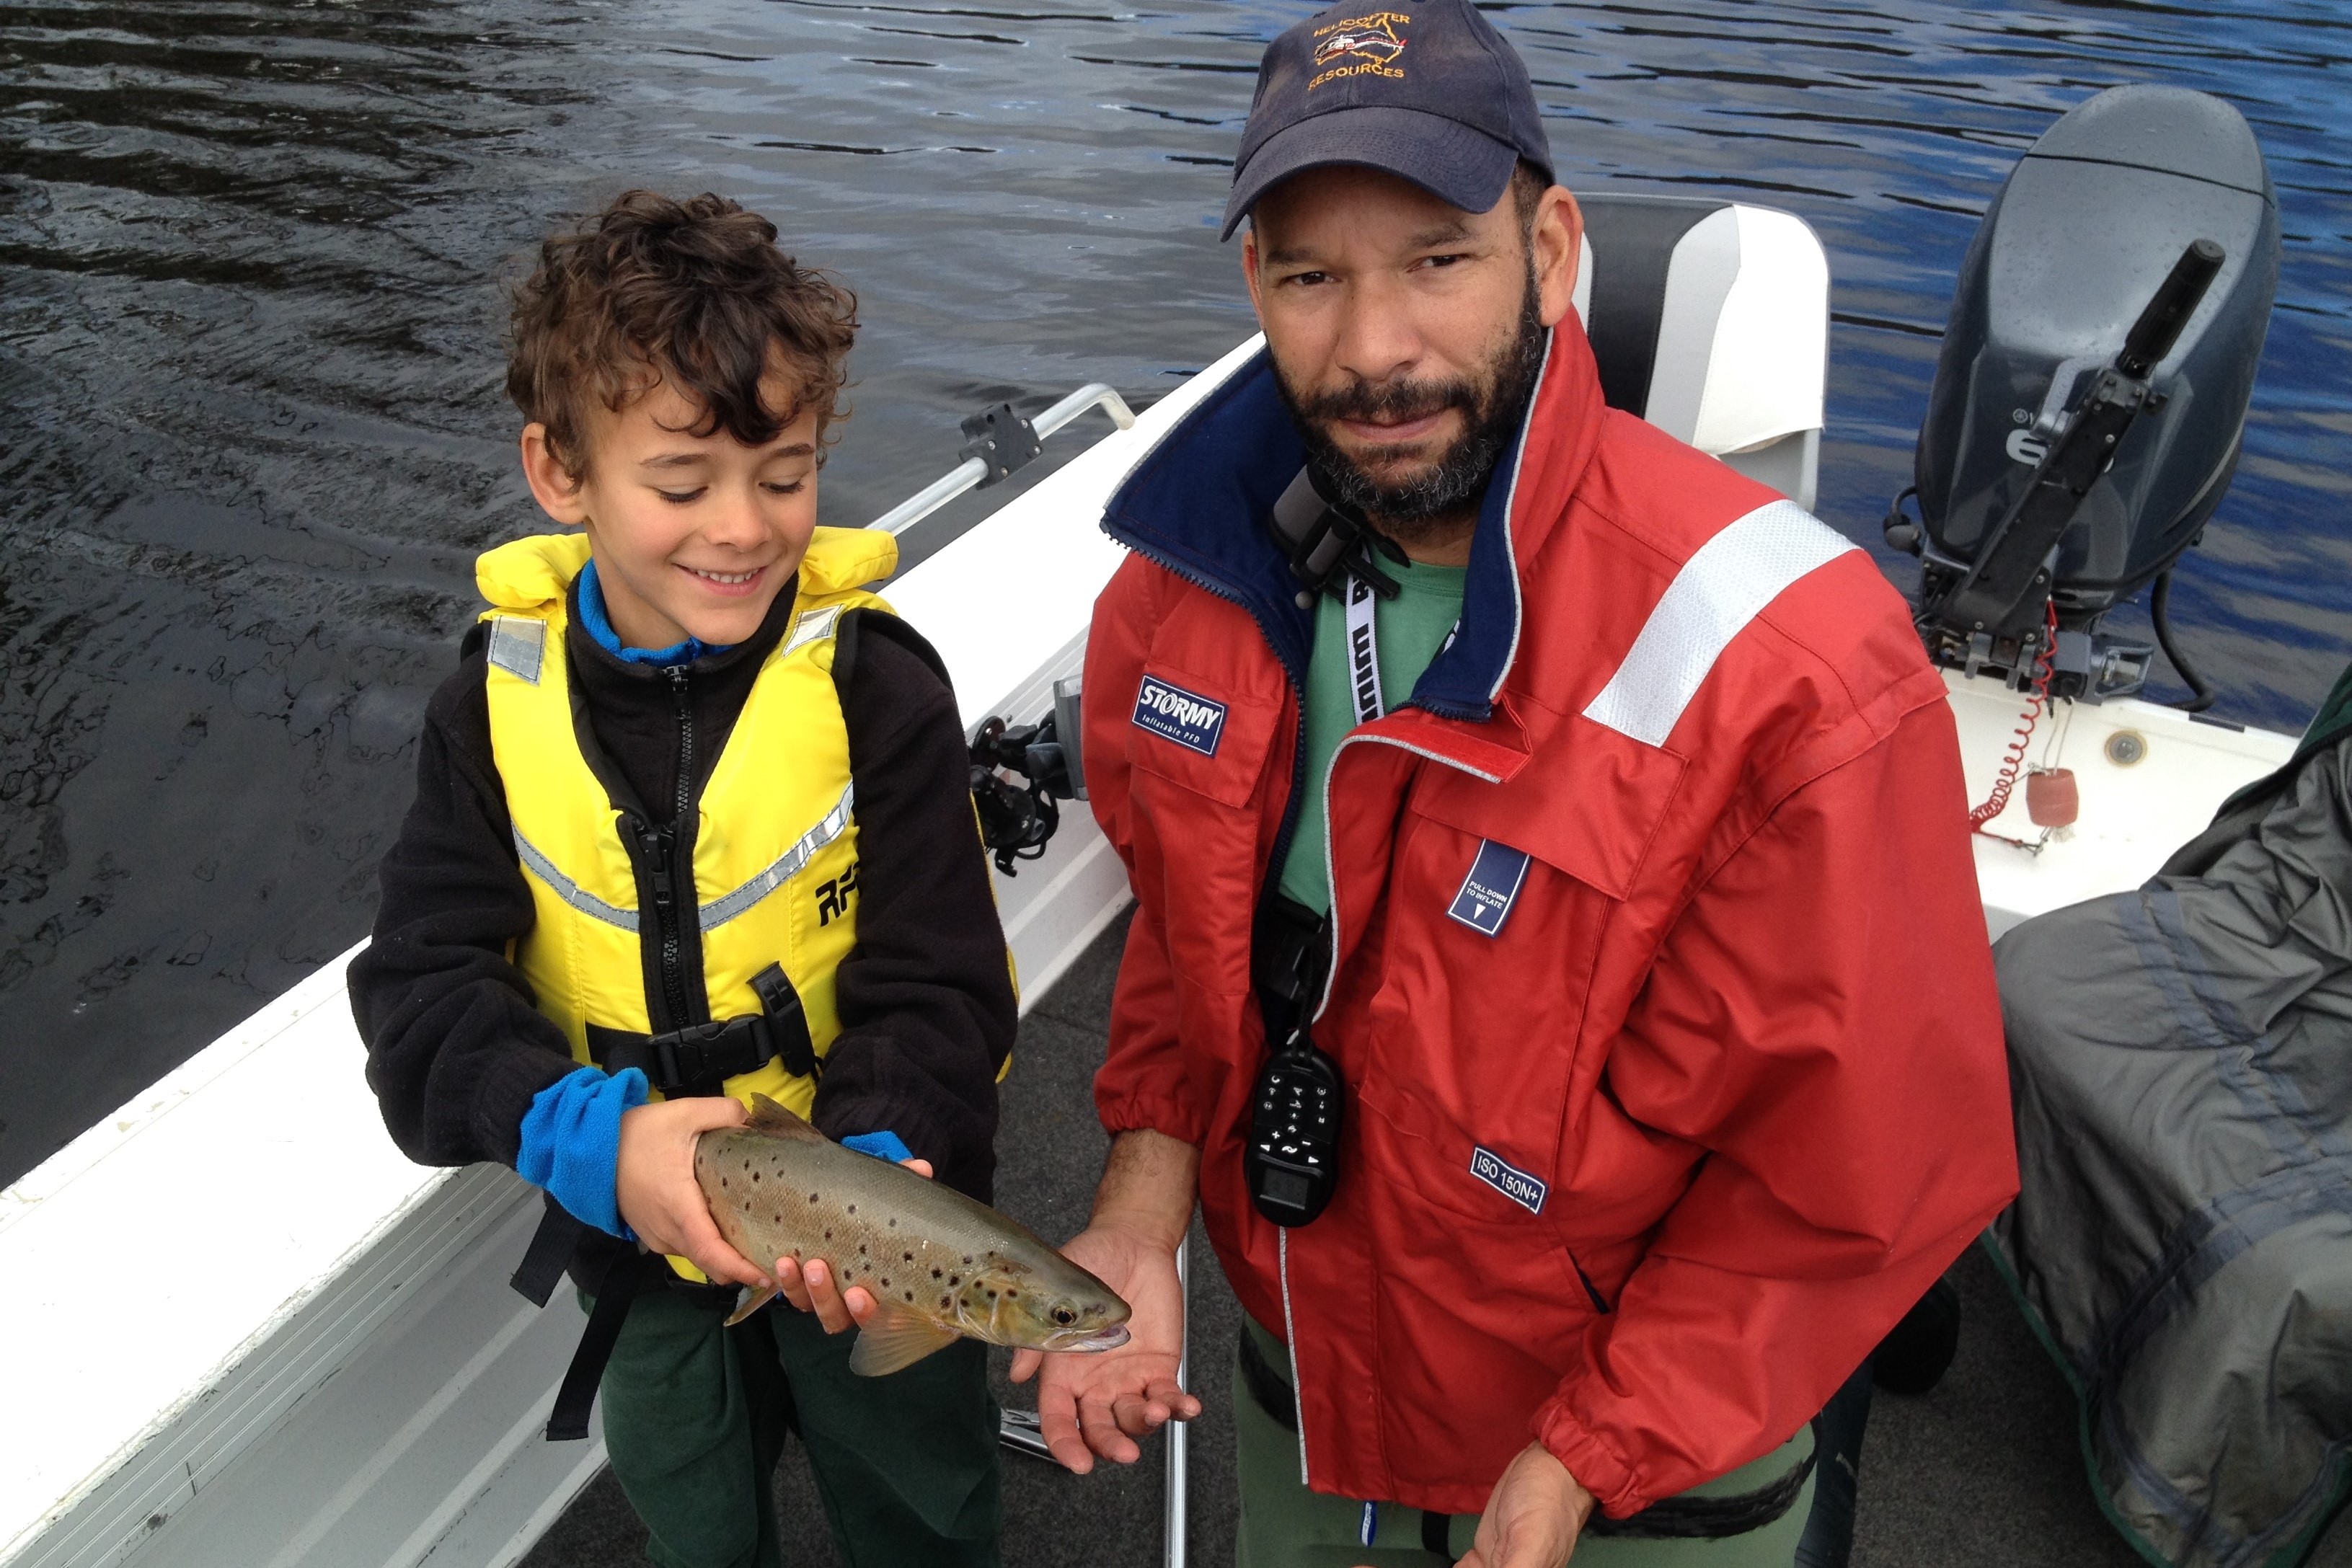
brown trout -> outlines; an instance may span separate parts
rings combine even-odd
[[[860,1329],[849,1366],[863,1376],[895,1373],[963,1336],[1006,1346],[1063,1352],[1107,1351],[1127,1342],[1130,1306],[1092,1274],[1064,1258],[1034,1233],[987,1206],[891,1163],[834,1144],[791,1110],[756,1094],[747,1124],[700,1134],[695,1158],[697,1178],[722,1238],[764,1271],[781,1259],[826,1260],[842,1289],[861,1285],[877,1300],[877,1311]],[[749,1293],[730,1322],[740,1321],[778,1295],[773,1288]]]

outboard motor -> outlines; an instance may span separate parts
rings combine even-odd
[[[1937,664],[2000,677],[2014,688],[2098,701],[2138,692],[2155,650],[2107,637],[2097,625],[2113,606],[2152,582],[2151,610],[2164,651],[2203,705],[2211,697],[2173,648],[2164,613],[2170,567],[2197,539],[2231,482],[2276,285],[2281,230],[2270,177],[2252,133],[2233,107],[2205,93],[2137,85],[2103,91],[2062,117],[2026,153],[1989,210],[1966,255],[1916,456],[1916,526],[1895,507],[1886,521],[1889,543],[1922,556],[1917,624]]]

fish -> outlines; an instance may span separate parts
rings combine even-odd
[[[825,1260],[842,1289],[860,1285],[877,1301],[877,1311],[861,1327],[848,1364],[854,1373],[873,1377],[898,1372],[964,1336],[993,1344],[1055,1352],[1100,1352],[1128,1343],[1130,1306],[1106,1284],[1014,1219],[900,1166],[836,1145],[785,1106],[754,1093],[746,1124],[700,1134],[695,1151],[695,1175],[719,1232],[728,1244],[764,1270],[780,1260]],[[773,1285],[747,1288],[730,1323],[740,1322],[781,1293]]]

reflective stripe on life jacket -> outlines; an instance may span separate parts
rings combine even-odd
[[[767,657],[700,794],[693,829],[691,889],[677,889],[678,917],[698,934],[708,1019],[724,1020],[762,1012],[753,977],[779,964],[801,999],[814,1054],[823,1059],[838,1032],[834,971],[856,944],[857,831],[847,734],[832,675],[835,632],[847,609],[889,607],[861,587],[896,565],[895,540],[861,530],[819,528],[800,568],[792,628]],[[586,538],[570,535],[527,538],[487,553],[478,563],[478,582],[490,604],[487,691],[494,755],[512,820],[517,854],[535,904],[535,924],[514,955],[543,1013],[563,1029],[576,1060],[590,1063],[588,1025],[643,1036],[654,1029],[645,987],[660,970],[651,867],[645,885],[623,836],[630,825],[582,751],[563,650],[569,587],[589,556]],[[725,1079],[720,1092],[743,1101],[761,1092],[806,1117],[814,1107],[814,1075],[795,1076],[773,1058],[757,1069]],[[690,1263],[672,1259],[682,1276],[701,1279]],[[677,1017],[672,1027],[706,1021]]]

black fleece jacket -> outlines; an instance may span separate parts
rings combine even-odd
[[[847,730],[858,832],[857,943],[835,972],[840,1024],[814,1103],[814,1123],[832,1137],[892,1130],[950,1186],[986,1201],[992,1185],[997,1071],[1011,1047],[1017,1017],[1000,925],[972,819],[963,735],[943,669],[927,643],[891,615],[861,610],[842,618],[833,673]],[[535,1095],[576,1068],[562,1031],[534,1009],[529,985],[506,953],[533,925],[532,899],[517,859],[506,797],[492,759],[483,630],[467,634],[457,670],[433,695],[419,747],[417,792],[400,835],[380,867],[381,902],[371,945],[350,966],[349,992],[368,1057],[368,1075],[395,1145],[421,1164],[515,1163],[521,1121]],[[581,629],[575,591],[565,643],[578,718],[610,790],[633,793],[664,824],[677,798],[681,723],[670,673],[615,659]],[[788,584],[751,640],[685,665],[697,800],[761,667],[790,623],[795,584]],[[692,1007],[706,1017],[698,982]]]

